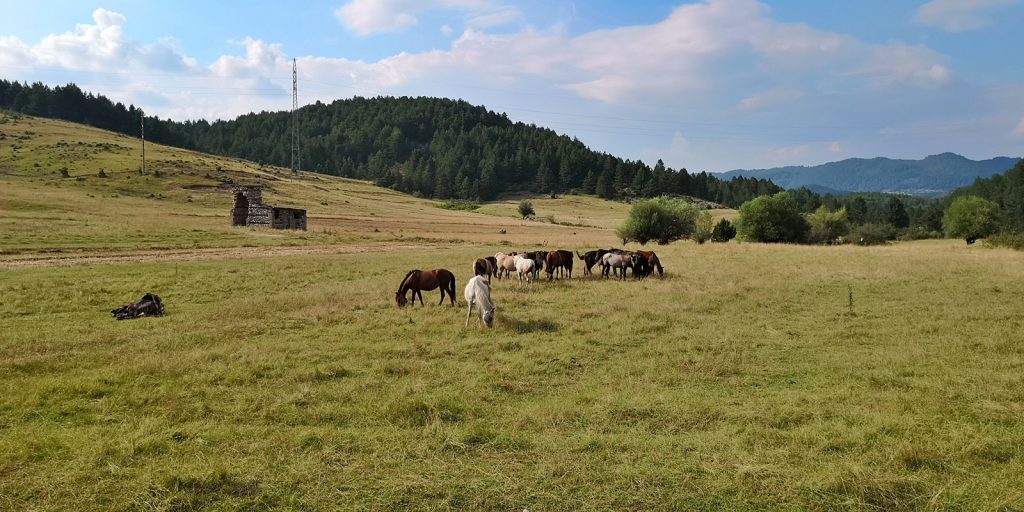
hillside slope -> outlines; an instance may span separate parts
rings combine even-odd
[[[610,229],[628,208],[625,204],[590,198],[567,198],[556,201],[574,202],[574,207],[537,208],[544,221],[523,221],[506,208],[481,213],[438,209],[439,202],[417,198],[366,182],[310,173],[292,176],[289,170],[147,143],[147,175],[139,175],[139,139],[67,122],[0,113],[0,254],[8,255],[92,251],[182,250],[308,246],[373,248],[389,244],[446,244],[462,240],[477,243],[564,243],[570,246],[604,245],[615,239]],[[230,227],[231,188],[235,184],[263,185],[265,202],[309,210],[309,232],[302,232]]]
[[[438,199],[460,198],[486,201],[508,193],[563,194],[577,192],[608,198],[652,197],[663,194],[687,195],[735,207],[755,196],[781,191],[773,183],[751,179],[739,179],[726,182],[711,174],[668,169],[660,162],[652,168],[642,161],[631,161],[590,149],[580,141],[547,128],[510,120],[506,115],[460,100],[426,97],[356,97],[303,106],[297,113],[303,169],[319,173],[368,180],[389,188]],[[180,122],[152,117],[144,118],[146,135],[152,140],[172,146],[281,166],[290,166],[292,118],[288,111],[262,112],[210,123],[204,120]],[[38,82],[30,85],[0,79],[0,107],[26,114],[83,123],[132,136],[138,135],[141,111],[98,95],[87,94],[73,84],[51,88]]]
[[[818,192],[888,192],[930,196],[940,195],[970,183],[978,177],[985,178],[1005,171],[1018,162],[1019,158],[999,157],[986,160],[975,161],[953,153],[944,153],[919,160],[901,160],[878,157],[871,159],[854,158],[813,166],[794,166],[766,169],[729,171],[720,175],[724,180],[743,176],[770,180],[785,188],[807,187]]]

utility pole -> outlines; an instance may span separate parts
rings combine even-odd
[[[145,118],[144,113],[141,108],[139,110],[141,119],[140,124],[140,130],[142,146],[141,145],[142,151],[141,155],[142,163],[140,172],[141,176],[145,174],[145,149],[144,126],[144,120]]]
[[[297,84],[297,70],[296,59],[293,58],[293,81],[291,121],[292,126],[291,161],[291,169],[293,174],[297,175],[301,169],[301,154],[299,144],[298,107]]]

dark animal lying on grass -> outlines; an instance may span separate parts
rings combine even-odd
[[[118,320],[130,319],[148,316],[162,316],[164,312],[164,306],[159,296],[151,293],[147,293],[139,300],[111,311],[112,316]]]

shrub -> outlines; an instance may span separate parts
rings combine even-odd
[[[852,237],[853,241],[862,245],[879,245],[884,244],[891,240],[895,239],[896,231],[894,227],[888,224],[878,224],[868,223],[861,225],[854,229]]]
[[[64,178],[66,178],[70,177],[68,168],[67,167],[63,167],[59,169],[60,176]]]
[[[710,239],[713,231],[713,221],[711,213],[705,210],[699,213],[696,220],[694,231],[691,238],[699,244],[703,244]]]
[[[531,201],[527,200],[522,200],[519,204],[517,210],[523,219],[534,216],[535,212]]]
[[[846,236],[850,232],[850,228],[846,208],[841,208],[836,211],[832,211],[824,206],[820,206],[813,214],[809,215],[807,219],[810,226],[810,240],[812,243],[827,244],[834,244],[842,237]]]
[[[739,236],[746,241],[773,243],[803,243],[807,238],[810,227],[807,221],[799,212],[793,198],[786,192],[781,192],[771,196],[761,196],[745,203],[740,208],[740,216],[737,228]]]
[[[625,242],[636,241],[643,245],[652,240],[664,245],[673,241],[689,237],[694,232],[699,209],[691,203],[681,200],[661,197],[635,203],[632,207],[625,223],[617,229],[617,233]]]
[[[1001,232],[988,236],[985,240],[986,246],[993,247],[1004,247],[1019,250],[1024,250],[1024,234],[1016,233]]]
[[[711,239],[713,242],[717,242],[721,243],[726,242],[736,237],[736,228],[729,220],[722,218],[715,226],[712,232]]]
[[[975,240],[995,233],[998,228],[998,214],[999,208],[997,204],[977,196],[965,196],[956,199],[946,210],[943,219],[943,227],[948,237],[965,239],[970,244]]]
[[[104,170],[102,169],[100,169],[97,177],[104,178],[108,177]]]
[[[900,229],[895,239],[902,241],[909,241],[927,239],[932,239],[943,238],[943,232],[931,230],[924,226],[912,226],[901,230]]]
[[[437,205],[439,208],[451,210],[472,211],[477,209],[481,206],[479,204],[468,200],[451,199]]]

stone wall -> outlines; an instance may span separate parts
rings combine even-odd
[[[272,227],[278,229],[294,229],[307,230],[307,217],[306,210],[301,209],[285,208],[273,207]]]
[[[233,188],[233,207],[231,213],[232,225],[239,226],[247,226],[270,227],[278,229],[307,229],[307,221],[306,210],[289,208],[277,208],[262,203],[262,186],[238,186]]]

